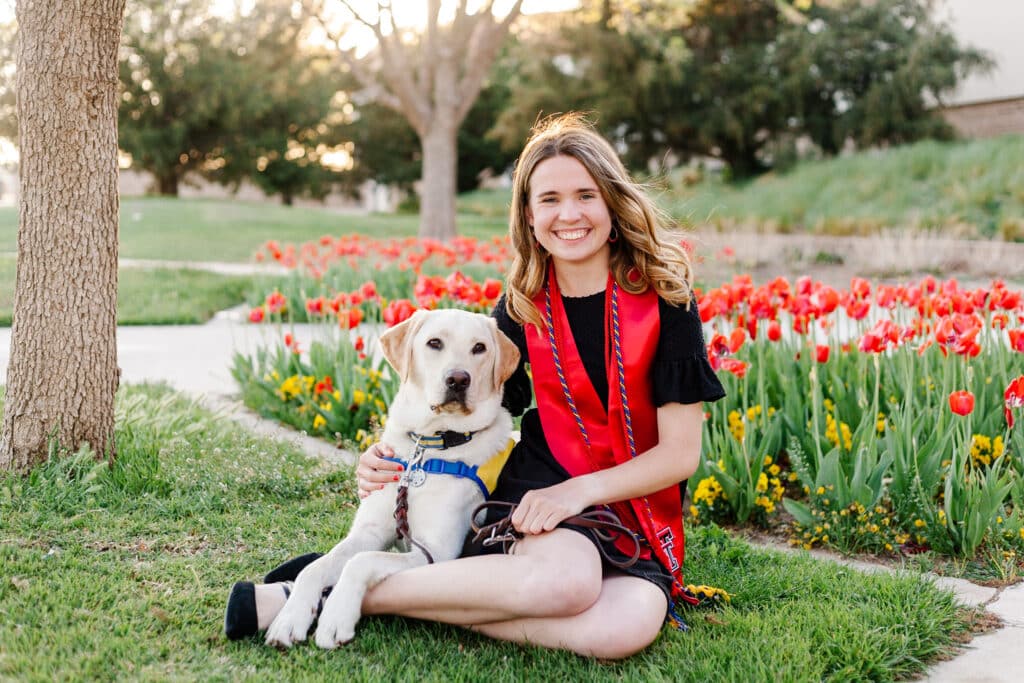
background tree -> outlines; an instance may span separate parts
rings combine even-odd
[[[665,151],[662,129],[677,114],[664,98],[677,87],[689,55],[679,35],[665,28],[680,23],[687,15],[688,3],[665,1],[584,1],[580,11],[562,16],[560,22],[546,16],[523,20],[516,35],[517,43],[495,67],[503,74],[499,79],[515,93],[497,119],[491,134],[501,141],[505,150],[518,150],[539,116],[572,110],[592,112],[596,124],[606,136],[618,143],[626,163],[635,168],[646,168],[648,161]]]
[[[159,193],[175,195],[184,176],[192,171],[214,181],[236,186],[248,177],[269,195],[279,194],[287,205],[298,195],[323,197],[340,178],[338,170],[321,164],[322,157],[344,143],[339,130],[346,117],[338,110],[345,100],[336,96],[344,83],[336,53],[309,42],[309,14],[296,10],[304,4],[281,0],[259,0],[232,14],[212,15],[210,0],[173,0],[170,5],[152,0],[137,0],[128,22],[121,71],[124,103],[120,112],[122,149],[132,154],[134,165],[155,175]]]
[[[126,19],[120,69],[122,90],[119,114],[121,149],[131,154],[133,166],[154,175],[157,193],[175,196],[186,172],[206,170],[221,163],[222,148],[229,131],[240,129],[258,94],[249,90],[226,23],[210,13],[210,2],[206,0],[134,0]]]
[[[344,175],[345,187],[353,192],[364,180],[372,179],[381,184],[396,186],[408,193],[412,193],[415,182],[422,177],[422,155],[417,136],[405,117],[391,109],[372,101],[357,106],[352,120],[342,131],[352,145],[353,168]],[[499,114],[511,99],[510,89],[502,78],[492,73],[491,82],[484,87],[459,130],[457,140],[457,191],[461,193],[478,188],[481,174],[486,170],[499,175],[514,161],[517,151],[505,149],[500,141],[489,134]]]
[[[259,0],[249,12],[230,18],[233,50],[245,91],[256,96],[247,96],[240,105],[246,108],[238,125],[226,130],[222,144],[217,150],[221,158],[206,165],[203,175],[220,182],[236,184],[248,177],[268,195],[280,195],[284,204],[290,205],[296,196],[324,197],[341,178],[341,168],[323,163],[325,155],[345,148],[346,109],[352,109],[345,90],[351,87],[351,79],[342,74],[336,52],[309,43],[308,17],[294,10],[293,0]]]
[[[125,0],[83,0],[74,4],[56,0],[18,2],[17,108],[20,125],[21,180],[17,269],[11,345],[0,448],[0,468],[23,471],[46,459],[51,438],[69,449],[88,442],[98,455],[114,456],[114,397],[119,381],[116,351],[117,237],[118,218],[117,59]]]
[[[860,0],[822,2],[771,0],[698,0],[688,3],[629,0],[602,0],[585,4],[583,10],[547,32],[528,23],[510,60],[515,98],[492,131],[508,146],[520,140],[539,110],[548,113],[573,108],[596,111],[600,129],[620,146],[626,162],[643,171],[667,153],[682,160],[694,156],[722,158],[737,179],[761,172],[776,162],[772,151],[805,134],[827,154],[835,154],[848,139],[862,146],[903,143],[926,137],[946,137],[951,133],[933,106],[965,75],[987,63],[981,53],[958,45],[949,28],[934,21],[930,0]]]
[[[380,0],[372,14],[361,13],[356,2],[341,0],[341,4],[348,10],[347,29],[355,22],[369,29],[376,41],[376,50],[363,57],[358,57],[355,47],[347,47],[342,30],[321,6],[318,16],[352,73],[364,87],[366,95],[402,114],[417,134],[421,145],[422,172],[420,236],[447,239],[456,235],[455,204],[457,176],[457,136],[459,128],[479,94],[509,27],[520,14],[522,0],[514,0],[505,15],[495,15],[495,0],[488,0],[471,13],[467,1],[458,2],[451,21],[441,21],[442,0],[426,0],[426,26],[422,32],[398,27],[388,2]]]
[[[877,0],[871,3],[852,3],[834,6],[815,5],[808,11],[806,23],[788,27],[777,41],[780,60],[788,65],[781,86],[794,105],[793,113],[800,117],[799,128],[828,154],[836,154],[849,139],[861,147],[883,144],[904,144],[924,138],[951,138],[953,129],[941,118],[936,107],[969,73],[991,68],[992,62],[981,51],[959,45],[950,28],[934,20],[933,3],[928,0]]]

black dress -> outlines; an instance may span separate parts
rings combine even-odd
[[[504,405],[514,415],[522,415],[521,436],[499,478],[491,499],[517,503],[527,491],[560,483],[570,476],[554,457],[547,443],[536,408],[527,409],[532,402],[532,384],[525,370],[528,354],[523,326],[513,321],[506,312],[504,295],[496,304],[493,314],[500,328],[519,348],[521,356],[520,365],[504,387]],[[725,396],[725,391],[708,361],[701,323],[695,301],[688,307],[674,306],[659,299],[660,335],[653,368],[652,383],[656,408],[672,402],[685,404],[717,400]],[[586,297],[562,297],[571,332],[589,378],[603,404],[608,406],[608,383],[605,362],[605,293],[600,292]],[[670,595],[671,575],[656,559],[640,560],[625,572],[653,581]],[[570,527],[586,535],[596,544],[601,544],[610,556],[625,559],[611,542],[602,542],[585,529]],[[464,555],[490,551],[477,547],[467,547]]]

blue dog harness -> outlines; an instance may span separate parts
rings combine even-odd
[[[425,480],[427,474],[445,474],[471,480],[478,486],[486,501],[495,487],[497,478],[515,443],[511,438],[503,450],[482,465],[469,465],[463,462],[435,458],[423,460],[422,455],[425,449],[445,450],[470,442],[474,432],[459,432],[447,431],[428,436],[411,433],[407,435],[417,443],[412,460],[408,461],[394,457],[385,457],[381,459],[401,464],[405,470],[402,476],[405,484],[411,486],[420,486]]]

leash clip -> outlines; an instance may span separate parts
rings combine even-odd
[[[512,531],[506,531],[502,534],[498,535],[499,527],[495,527],[490,530],[490,535],[481,542],[484,547],[489,547],[494,545],[514,542],[520,538]]]
[[[420,442],[423,436],[417,435],[413,454],[408,463],[408,469],[403,472],[399,481],[399,486],[410,487],[420,487],[426,480],[426,473],[422,468],[422,464],[425,448]]]

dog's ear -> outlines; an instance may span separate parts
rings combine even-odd
[[[500,388],[504,382],[510,378],[518,366],[520,358],[520,353],[518,348],[512,340],[498,328],[495,320],[491,317],[490,322],[497,344],[497,352],[494,361],[494,374],[493,378],[495,389]]]
[[[384,357],[396,371],[403,382],[407,380],[412,364],[412,342],[415,335],[422,323],[423,311],[416,311],[408,319],[384,332],[379,339]]]

